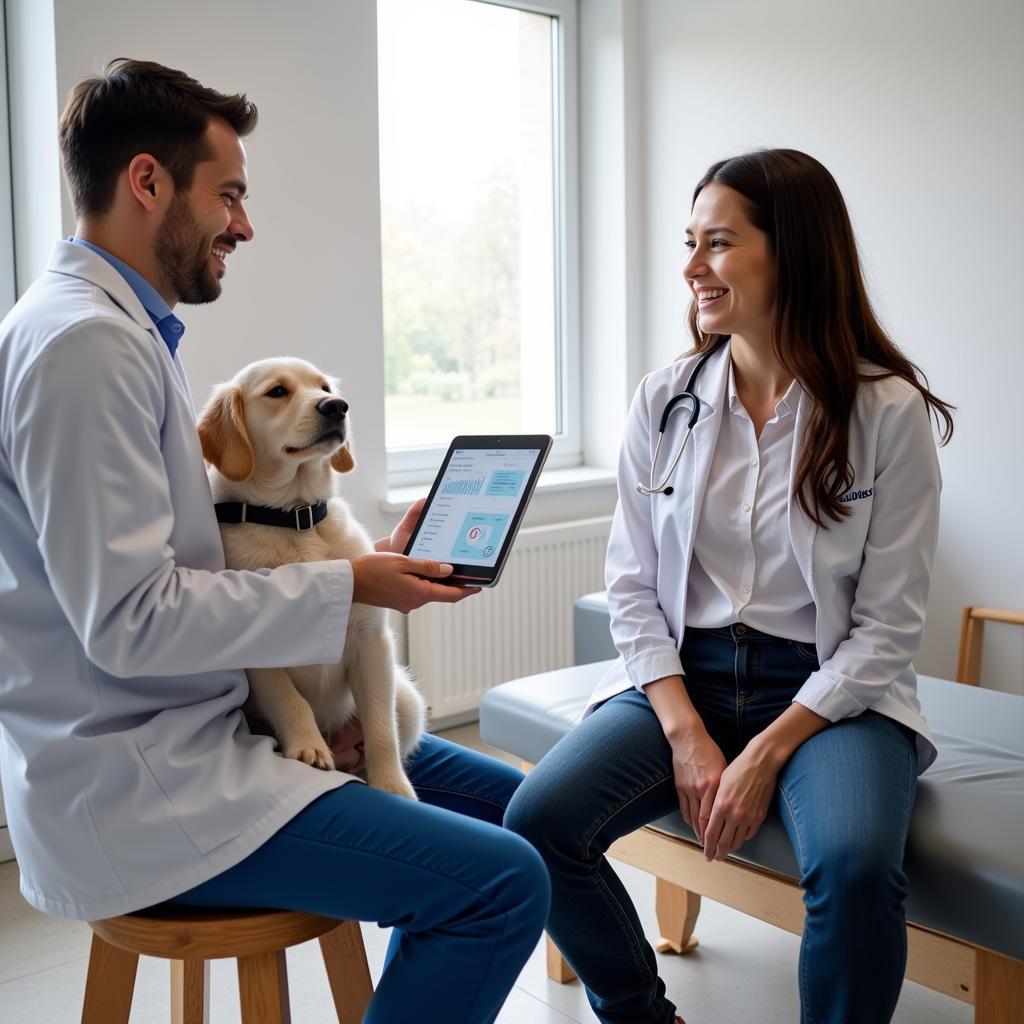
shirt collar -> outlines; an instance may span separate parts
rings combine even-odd
[[[184,325],[173,313],[170,307],[151,284],[140,274],[121,260],[95,244],[72,236],[69,241],[75,244],[88,248],[103,258],[120,273],[138,298],[147,312],[168,348],[173,359],[184,332]]]
[[[777,419],[783,419],[795,410],[799,394],[799,382],[794,378],[784,395],[776,405],[775,411]],[[730,357],[729,363],[728,386],[727,392],[728,404],[730,412],[735,412],[742,406],[736,388],[734,363]]]

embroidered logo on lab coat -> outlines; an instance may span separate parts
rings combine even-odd
[[[845,503],[871,497],[873,494],[873,488],[865,490],[856,490],[848,492],[839,498],[839,502]]]

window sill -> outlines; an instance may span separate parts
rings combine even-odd
[[[587,488],[607,486],[614,489],[616,481],[616,471],[612,468],[578,466],[564,469],[543,470],[535,491],[539,495],[582,490]],[[416,500],[425,496],[429,491],[429,486],[425,484],[388,489],[387,497],[379,503],[380,512],[387,514],[403,513]]]

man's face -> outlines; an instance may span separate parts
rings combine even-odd
[[[244,208],[247,180],[245,151],[238,136],[226,122],[215,118],[209,122],[206,134],[212,157],[196,166],[191,189],[175,193],[154,239],[154,255],[167,292],[178,301],[188,304],[209,303],[219,297],[227,259],[239,242],[251,240],[254,232]]]

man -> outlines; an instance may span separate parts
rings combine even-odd
[[[59,127],[64,166],[78,219],[74,238],[57,243],[49,266],[0,326],[0,769],[24,896],[41,911],[81,920],[116,915],[168,900],[203,905],[282,907],[399,925],[367,1021],[492,1021],[541,931],[549,901],[546,871],[530,846],[496,826],[521,775],[505,766],[427,735],[408,771],[424,802],[411,802],[274,754],[271,739],[251,735],[239,711],[248,691],[243,666],[284,667],[339,659],[353,600],[407,611],[429,601],[461,599],[464,593],[420,577],[443,577],[450,568],[396,554],[412,526],[411,516],[372,554],[348,561],[299,564],[259,573],[227,572],[178,348],[185,330],[173,307],[217,299],[232,251],[254,236],[245,208],[247,165],[242,140],[256,125],[257,111],[244,95],[226,96],[158,64],[120,59],[73,89]]]

